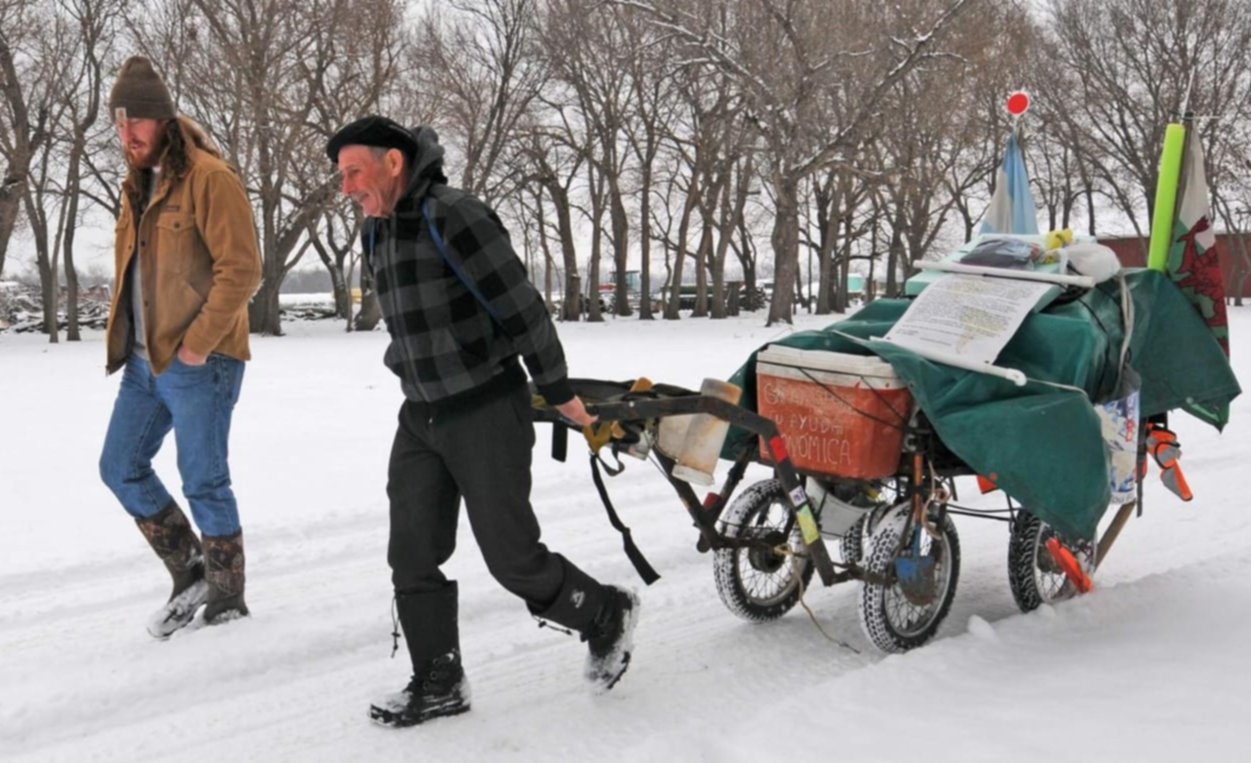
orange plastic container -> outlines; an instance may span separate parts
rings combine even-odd
[[[795,469],[812,474],[861,479],[879,478],[895,474],[900,461],[903,431],[909,417],[912,401],[911,394],[887,362],[877,357],[822,351],[806,351],[772,344],[757,355],[757,411],[777,424]],[[763,442],[760,454],[765,461],[772,461]]]

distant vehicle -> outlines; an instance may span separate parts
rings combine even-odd
[[[602,313],[616,313],[616,276],[615,272],[607,275],[598,285],[598,302]],[[628,303],[632,311],[637,311],[641,308],[642,300],[641,275],[639,270],[626,270],[625,277]],[[660,299],[658,294],[651,294],[652,310],[658,310],[660,305]]]
[[[679,310],[692,310],[696,307],[698,296],[698,287],[694,284],[684,284],[679,287]]]

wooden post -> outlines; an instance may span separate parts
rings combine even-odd
[[[1119,535],[1132,514],[1137,502],[1131,501],[1121,505],[1112,522],[1099,540],[1094,563],[1096,569],[1100,566],[1106,554]]]

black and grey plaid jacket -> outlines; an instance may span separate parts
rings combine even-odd
[[[391,339],[384,362],[399,376],[407,399],[440,404],[492,390],[514,389],[525,382],[516,360],[519,354],[537,387],[550,404],[560,404],[572,398],[564,354],[549,313],[511,245],[507,232],[493,210],[472,195],[444,185],[441,169],[442,149],[434,144],[436,151],[421,143],[412,182],[390,218],[369,218],[363,231],[367,262],[374,276],[379,302]],[[449,251],[492,307],[494,319],[440,256],[422,213],[421,204],[427,194],[433,197],[433,219]]]

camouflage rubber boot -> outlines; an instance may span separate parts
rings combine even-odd
[[[153,517],[136,520],[136,524],[172,576],[173,588],[167,603],[149,618],[147,629],[152,636],[163,639],[190,623],[198,609],[208,599],[209,591],[205,578],[203,550],[186,517],[173,501]]]
[[[206,576],[209,592],[203,618],[207,624],[215,625],[246,616],[250,613],[244,601],[245,563],[241,531],[229,536],[204,536],[203,540],[207,562]]]

